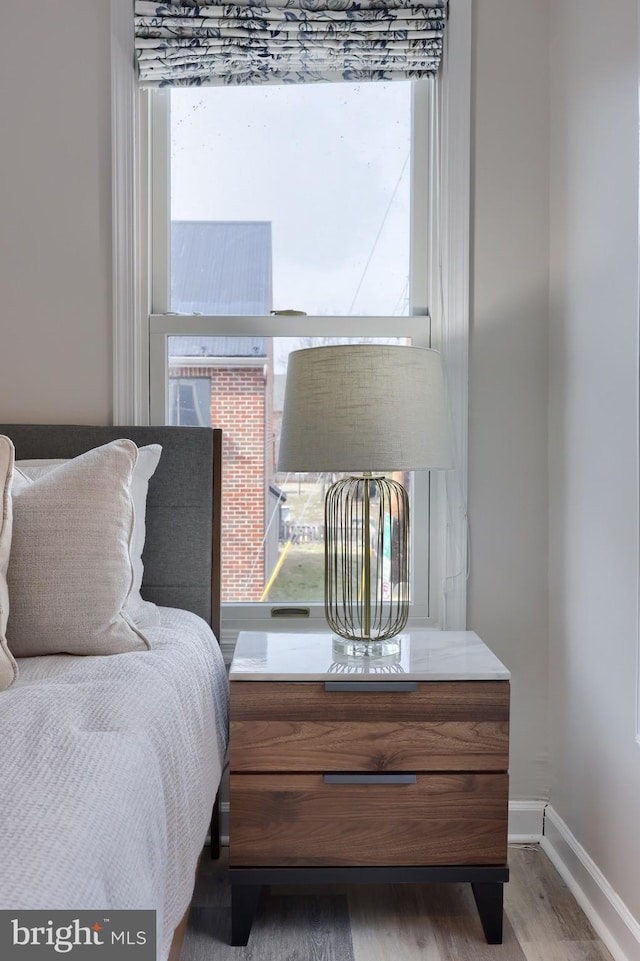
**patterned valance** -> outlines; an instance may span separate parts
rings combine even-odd
[[[135,41],[140,83],[145,86],[223,84],[300,83],[333,80],[357,81],[372,80],[416,79],[435,73],[440,63],[448,0],[242,0],[232,5],[199,5],[192,1],[158,3],[135,0]]]

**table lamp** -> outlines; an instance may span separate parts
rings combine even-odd
[[[380,472],[452,468],[443,374],[440,353],[428,348],[371,344],[353,344],[302,349],[289,355],[278,463],[278,471],[348,473],[328,489],[325,501],[325,615],[330,628],[338,637],[339,652],[351,656],[384,656],[397,653],[401,647],[397,636],[407,623],[409,607],[409,500],[404,486]]]

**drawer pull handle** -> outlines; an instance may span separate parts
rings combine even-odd
[[[325,691],[330,692],[382,692],[386,693],[415,692],[419,688],[416,681],[351,682],[337,681],[327,681],[325,684]]]
[[[344,774],[339,773],[335,774],[324,774],[324,782],[328,784],[416,784],[416,774],[406,773],[374,774],[376,773],[362,773]]]

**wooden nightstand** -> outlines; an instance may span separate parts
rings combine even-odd
[[[400,655],[394,658],[356,659],[334,655],[331,635],[243,632],[239,637],[231,669],[230,806],[230,879],[232,887],[232,945],[246,944],[262,885],[282,883],[367,883],[471,881],[488,943],[502,943],[503,883],[508,880],[507,853],[509,719],[509,672],[473,632],[405,631]]]

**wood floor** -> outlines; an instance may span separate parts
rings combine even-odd
[[[613,961],[545,854],[535,845],[509,847],[510,882],[505,885],[505,924],[503,944],[490,946],[485,943],[469,884],[303,887],[265,889],[247,947],[230,947],[230,893],[224,878],[226,848],[220,861],[214,863],[204,852],[181,961],[494,961]]]

